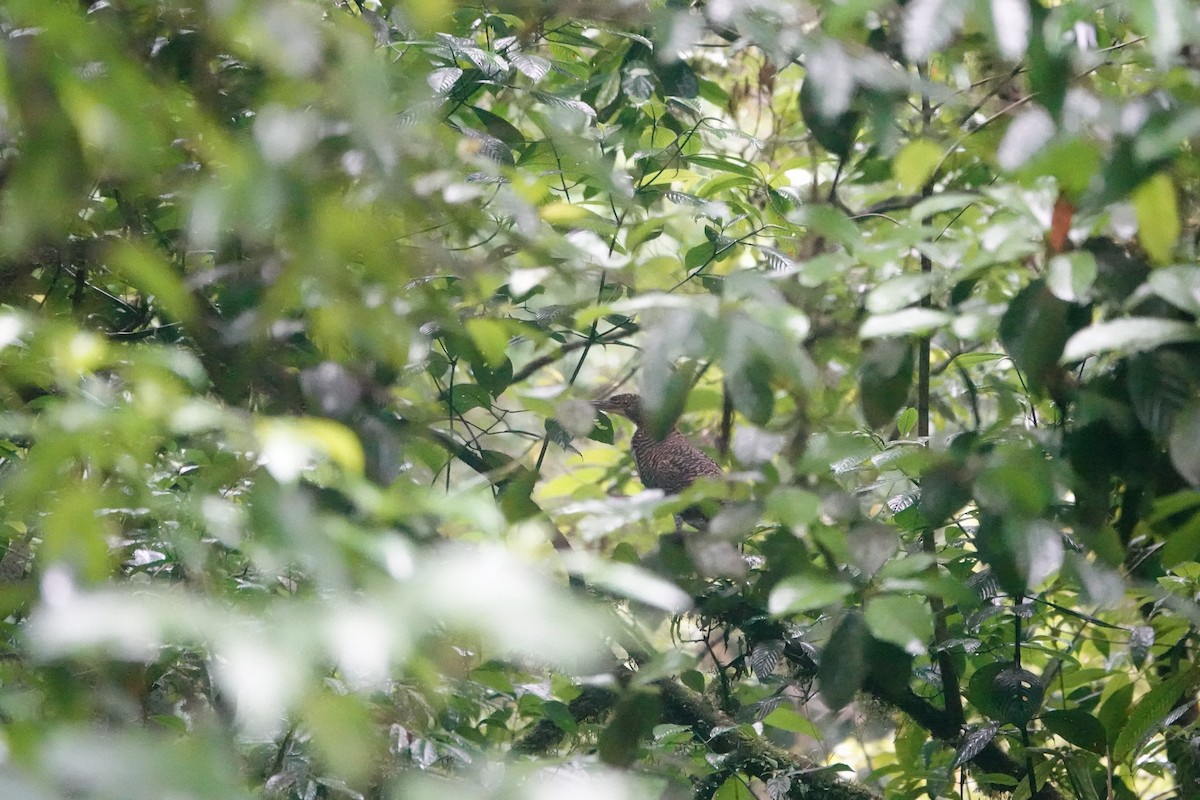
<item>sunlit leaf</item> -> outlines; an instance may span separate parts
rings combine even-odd
[[[850,585],[819,574],[793,576],[785,579],[772,590],[768,604],[769,612],[775,615],[783,615],[816,609],[835,603],[850,595],[853,590]]]
[[[1140,699],[1130,714],[1126,724],[1118,735],[1112,751],[1113,761],[1122,762],[1137,756],[1137,752],[1157,727],[1166,723],[1184,690],[1196,680],[1194,669],[1183,669],[1168,678],[1150,690],[1148,694]]]
[[[1174,320],[1146,317],[1132,317],[1101,322],[1083,329],[1073,335],[1063,348],[1061,360],[1065,363],[1081,360],[1089,356],[1110,353],[1126,354],[1150,349],[1172,343],[1200,341],[1200,329],[1196,325]]]
[[[1169,262],[1181,230],[1174,185],[1167,173],[1158,173],[1140,186],[1133,194],[1132,200],[1137,214],[1140,243],[1153,260],[1161,264]]]
[[[859,331],[860,338],[867,339],[926,334],[950,322],[952,318],[948,313],[928,308],[911,308],[901,311],[870,316],[862,325]]]
[[[910,192],[917,192],[932,178],[942,156],[942,147],[935,143],[926,139],[917,139],[906,145],[895,157],[893,171],[903,190]]]
[[[896,644],[910,654],[923,654],[933,633],[933,619],[926,603],[916,598],[894,595],[885,595],[873,598],[866,605],[864,616],[867,627],[875,639]]]
[[[765,725],[795,733],[800,733],[818,739],[822,738],[819,729],[809,720],[787,706],[781,706],[775,709],[762,720]]]

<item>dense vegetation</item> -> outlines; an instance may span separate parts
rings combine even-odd
[[[1191,798],[1200,795],[1197,634],[1200,606],[1200,269],[1196,266],[1200,120],[1200,17],[1186,0],[1072,2],[935,0],[412,3],[323,0],[7,0],[0,8],[0,633],[0,796],[18,798],[810,798]],[[640,491],[627,446],[631,425],[588,404],[617,389],[640,391],[656,433],[677,426],[727,468],[728,481],[699,481],[681,498]],[[716,514],[706,530],[677,529],[674,514],[696,502]]]

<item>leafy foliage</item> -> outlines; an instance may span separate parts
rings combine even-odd
[[[1197,24],[1179,0],[805,3],[468,4],[322,0],[11,0],[0,9],[0,590],[0,795],[31,798],[638,797],[940,797],[964,785],[1041,798],[1191,795],[1199,778],[1195,653],[1200,583],[1200,268],[1196,267]],[[677,427],[728,466],[727,481],[698,481],[679,497],[638,491],[624,422],[597,413],[589,401],[633,380],[654,435]],[[697,504],[713,512],[705,530],[679,530],[674,517]]]

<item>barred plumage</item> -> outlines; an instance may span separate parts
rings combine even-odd
[[[693,445],[677,431],[673,429],[661,440],[654,439],[645,424],[639,395],[630,393],[617,395],[595,403],[596,408],[617,413],[630,419],[636,426],[631,442],[632,451],[641,481],[647,488],[660,489],[669,494],[678,494],[690,486],[696,479],[704,476],[719,477],[723,475],[721,468],[714,460]],[[693,506],[680,513],[682,520],[701,528],[710,518],[697,506]]]

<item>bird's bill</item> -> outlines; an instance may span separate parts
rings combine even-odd
[[[598,411],[618,413],[624,415],[628,415],[628,409],[622,402],[614,402],[610,399],[592,401],[592,406]]]

